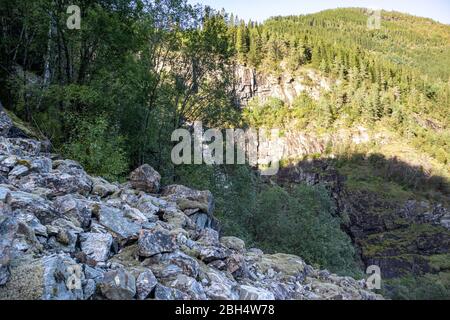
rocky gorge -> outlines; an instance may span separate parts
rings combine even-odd
[[[99,299],[217,300],[277,300],[354,299],[372,300],[383,298],[367,289],[366,281],[336,275],[324,270],[318,270],[307,264],[299,257],[283,253],[267,254],[256,248],[247,248],[243,241],[235,237],[220,235],[220,223],[214,216],[214,198],[210,191],[201,191],[178,185],[162,186],[160,174],[148,165],[143,165],[131,173],[127,183],[111,183],[102,178],[90,176],[78,163],[53,154],[46,143],[20,135],[14,135],[14,124],[2,109],[0,113],[0,299],[52,300]]]

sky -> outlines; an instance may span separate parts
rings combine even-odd
[[[241,18],[245,20],[251,20],[261,22],[272,16],[283,15],[295,15],[313,13],[328,9],[343,7],[362,7],[376,9],[394,10],[418,16],[431,18],[443,23],[450,24],[450,0],[187,0],[191,3],[200,3],[216,9],[220,9],[224,8],[227,12],[236,14]]]

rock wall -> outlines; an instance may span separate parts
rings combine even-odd
[[[283,72],[276,76],[272,74],[267,74],[257,71],[253,68],[238,65],[235,69],[235,83],[236,100],[237,105],[242,107],[247,105],[252,98],[257,97],[261,100],[265,101],[270,98],[277,98],[288,104],[292,103],[296,97],[302,93],[306,93],[314,99],[319,99],[321,90],[330,90],[331,85],[331,81],[322,77],[314,70],[305,69],[302,73],[293,74],[288,72]]]
[[[218,221],[213,217],[214,201],[211,192],[194,190],[184,186],[161,186],[159,174],[146,164],[130,174],[130,181],[123,184],[111,183],[101,178],[89,176],[76,161],[62,159],[48,152],[39,141],[23,138],[7,138],[12,124],[4,112],[0,113],[0,299],[43,299],[48,300],[71,299],[239,299],[249,300],[269,299],[381,299],[381,297],[367,290],[365,282],[346,277],[339,277],[326,271],[317,270],[308,265],[299,257],[286,254],[265,254],[260,250],[246,247],[243,241],[234,237],[220,237],[218,230]]]
[[[361,256],[362,261],[366,267],[372,265],[377,265],[381,268],[382,278],[387,279],[411,275],[421,276],[430,273],[448,272],[448,255],[450,251],[450,212],[443,204],[412,199],[405,201],[398,201],[390,199],[369,190],[351,190],[346,187],[346,178],[337,171],[331,162],[324,160],[302,162],[288,167],[282,168],[276,178],[278,183],[285,186],[301,183],[305,183],[309,185],[324,185],[329,191],[336,204],[337,214],[343,218],[344,223],[343,227],[353,240]]]

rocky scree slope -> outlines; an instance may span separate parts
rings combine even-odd
[[[243,241],[234,237],[219,237],[217,221],[213,218],[214,200],[210,191],[198,191],[179,185],[160,187],[160,175],[146,164],[131,173],[129,181],[124,184],[110,183],[101,178],[89,176],[77,162],[70,160],[64,160],[48,152],[39,141],[22,137],[9,137],[13,124],[4,111],[0,112],[0,299],[43,299],[47,300],[78,299],[240,299],[248,300],[267,299],[382,299],[382,297],[367,290],[365,282],[316,270],[296,256],[285,254],[265,254],[259,249],[246,249]]]

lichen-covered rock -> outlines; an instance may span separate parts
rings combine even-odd
[[[154,297],[155,295],[155,300],[189,300],[189,296],[186,294],[177,289],[168,287],[160,284],[157,284],[155,288],[155,292]]]
[[[275,300],[274,294],[267,290],[246,285],[242,285],[239,289],[240,299],[243,300]]]
[[[140,225],[126,218],[121,210],[115,208],[102,205],[99,209],[98,214],[98,219],[100,224],[106,228],[122,241],[127,241],[131,239],[137,239],[139,233],[141,229]]]
[[[143,257],[150,257],[157,254],[161,253],[174,252],[177,248],[176,237],[168,231],[159,226],[149,230],[142,230],[140,233],[138,243],[139,255]]]
[[[159,173],[147,164],[145,164],[133,171],[130,175],[130,183],[133,188],[139,190],[149,193],[157,193],[160,188],[160,183],[161,177]]]
[[[176,278],[176,279],[170,282],[170,287],[175,288],[187,294],[191,300],[206,300],[206,295],[203,286],[199,283],[193,278],[180,273]]]
[[[171,253],[164,253],[153,257],[145,261],[146,265],[154,271],[158,278],[170,278],[173,274],[177,274],[182,273],[191,277],[197,278],[200,269],[200,265],[198,261],[190,256],[178,250]],[[175,273],[170,272],[172,269]]]
[[[206,295],[209,299],[216,300],[235,300],[239,299],[238,289],[238,284],[234,279],[230,279],[227,275],[213,268],[209,268],[203,273],[204,279],[206,284],[204,286]]]
[[[147,269],[140,273],[136,280],[137,298],[141,300],[144,300],[149,297],[150,294],[156,286],[158,282],[151,270]]]
[[[77,224],[82,228],[86,228],[90,226],[92,215],[92,207],[94,207],[94,203],[89,201],[82,197],[78,195],[63,195],[65,196],[58,197],[53,201],[54,207],[56,211],[73,222]]]
[[[122,269],[110,271],[105,273],[100,283],[100,288],[102,293],[107,299],[112,300],[130,300],[135,296],[136,292],[136,282],[134,276]]]
[[[0,286],[0,299],[13,300],[78,300],[84,298],[81,282],[84,280],[84,274],[81,266],[68,256],[61,254],[34,259],[27,257],[13,261],[11,265],[11,275],[10,279],[5,286]]]
[[[245,242],[242,240],[236,237],[230,236],[226,237],[221,237],[220,240],[221,244],[228,248],[229,249],[237,251],[244,251],[245,249]]]
[[[119,188],[115,185],[110,183],[104,179],[99,177],[95,177],[97,178],[92,178],[92,192],[90,192],[94,195],[100,196],[102,198],[114,194],[114,193],[119,191]]]
[[[166,199],[176,202],[178,206],[181,210],[194,209],[198,209],[207,214],[212,214],[214,207],[214,199],[210,191],[200,191],[188,188],[184,186],[178,185],[171,185],[164,188],[162,192],[162,196]]]
[[[17,191],[12,191],[7,194],[6,199],[6,203],[10,206],[13,211],[24,211],[34,215],[40,220],[42,224],[47,224],[62,216],[54,209],[53,203],[38,195],[32,193]]]
[[[113,239],[111,235],[107,233],[106,234],[96,233],[84,233],[80,235],[81,249],[86,255],[92,259],[97,262],[103,262],[108,259]]]

